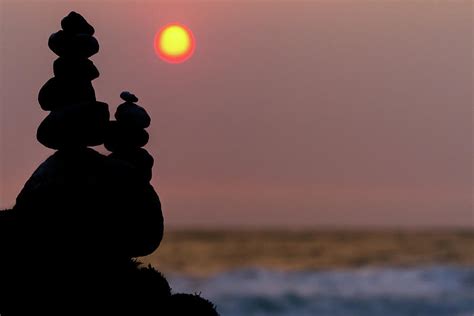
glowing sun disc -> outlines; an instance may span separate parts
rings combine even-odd
[[[180,63],[190,58],[194,52],[195,48],[195,42],[193,34],[189,28],[179,23],[170,23],[161,28],[155,36],[154,45],[155,50],[158,56],[165,61],[171,63]]]

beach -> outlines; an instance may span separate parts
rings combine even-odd
[[[142,260],[145,264],[152,264],[165,274],[175,292],[189,292],[200,293],[214,302],[222,316],[456,316],[472,316],[474,312],[474,232],[469,230],[371,231],[318,230],[310,231],[168,231],[158,251]]]
[[[436,264],[474,266],[474,231],[466,230],[388,231],[365,231],[322,230],[318,231],[166,231],[161,245],[155,253],[141,260],[152,265],[164,272],[184,273],[190,275],[204,276],[236,269],[257,267],[277,270],[292,271],[349,268],[373,266],[405,267]]]

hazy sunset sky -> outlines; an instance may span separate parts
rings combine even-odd
[[[46,115],[37,102],[38,90],[52,75],[52,63],[57,56],[47,48],[48,35],[60,29],[60,20],[72,10],[79,12],[95,27],[101,50],[92,59],[102,75],[93,82],[98,100],[108,103],[112,114],[120,102],[119,95],[122,90],[133,91],[152,117],[148,150],[155,158],[153,184],[162,199],[166,224],[170,227],[182,226],[221,227],[245,225],[250,227],[357,226],[473,226],[472,201],[472,136],[473,10],[471,1],[196,1],[0,1],[0,134],[0,207],[11,207],[25,182],[40,163],[54,152],[35,141],[36,128]],[[186,25],[195,33],[196,51],[191,59],[180,65],[167,64],[156,56],[153,47],[154,34],[164,25],[175,20]]]

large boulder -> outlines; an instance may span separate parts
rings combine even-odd
[[[120,161],[106,157],[89,148],[58,151],[42,163],[27,182],[17,198],[15,209],[22,223],[25,235],[31,236],[27,246],[38,251],[44,255],[74,258],[103,258],[107,261],[111,258],[127,258],[148,255],[159,246],[163,233],[163,220],[159,198],[151,185],[142,179],[132,167]]]
[[[144,148],[138,148],[133,150],[119,152],[115,152],[109,155],[110,158],[120,160],[129,163],[132,167],[136,169],[138,173],[142,176],[145,181],[149,182],[152,177],[152,168],[154,163],[154,159]]]

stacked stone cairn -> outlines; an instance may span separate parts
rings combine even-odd
[[[137,169],[137,171],[145,181],[149,182],[152,177],[152,169],[154,162],[153,157],[142,147],[146,145],[149,139],[149,135],[144,129],[149,127],[151,122],[151,118],[143,107],[137,105],[138,99],[134,94],[125,91],[120,94],[121,99],[126,101],[119,105],[115,114],[116,121],[110,121],[104,145],[108,150],[112,152],[109,157],[128,162]]]
[[[53,65],[54,76],[40,90],[38,100],[42,109],[51,112],[40,125],[37,132],[37,139],[45,146],[54,149],[62,149],[76,147],[96,146],[103,143],[104,133],[109,120],[109,113],[107,104],[97,101],[91,81],[99,77],[99,72],[92,61],[88,59],[99,51],[99,44],[94,35],[94,28],[79,14],[72,12],[61,21],[62,30],[52,34],[49,39],[48,46],[58,56]]]
[[[119,106],[115,115],[116,121],[109,121],[108,104],[97,101],[91,81],[99,77],[99,71],[88,58],[99,52],[99,43],[94,37],[94,28],[78,13],[72,12],[61,21],[62,30],[50,35],[48,46],[58,56],[53,65],[54,76],[40,90],[38,100],[42,109],[50,112],[37,129],[37,138],[41,144],[56,151],[38,167],[20,192],[12,209],[0,212],[0,312],[1,316],[26,315],[163,315],[189,315],[212,316],[218,315],[212,303],[194,294],[173,294],[167,281],[162,274],[150,266],[142,267],[135,259],[150,254],[158,248],[162,240],[164,227],[160,199],[151,184],[153,157],[143,148],[150,138],[145,129],[150,126],[151,119],[145,110],[135,103],[139,100],[131,93],[123,92],[120,97],[126,102]],[[106,148],[112,152],[108,157],[88,147],[105,144]]]

